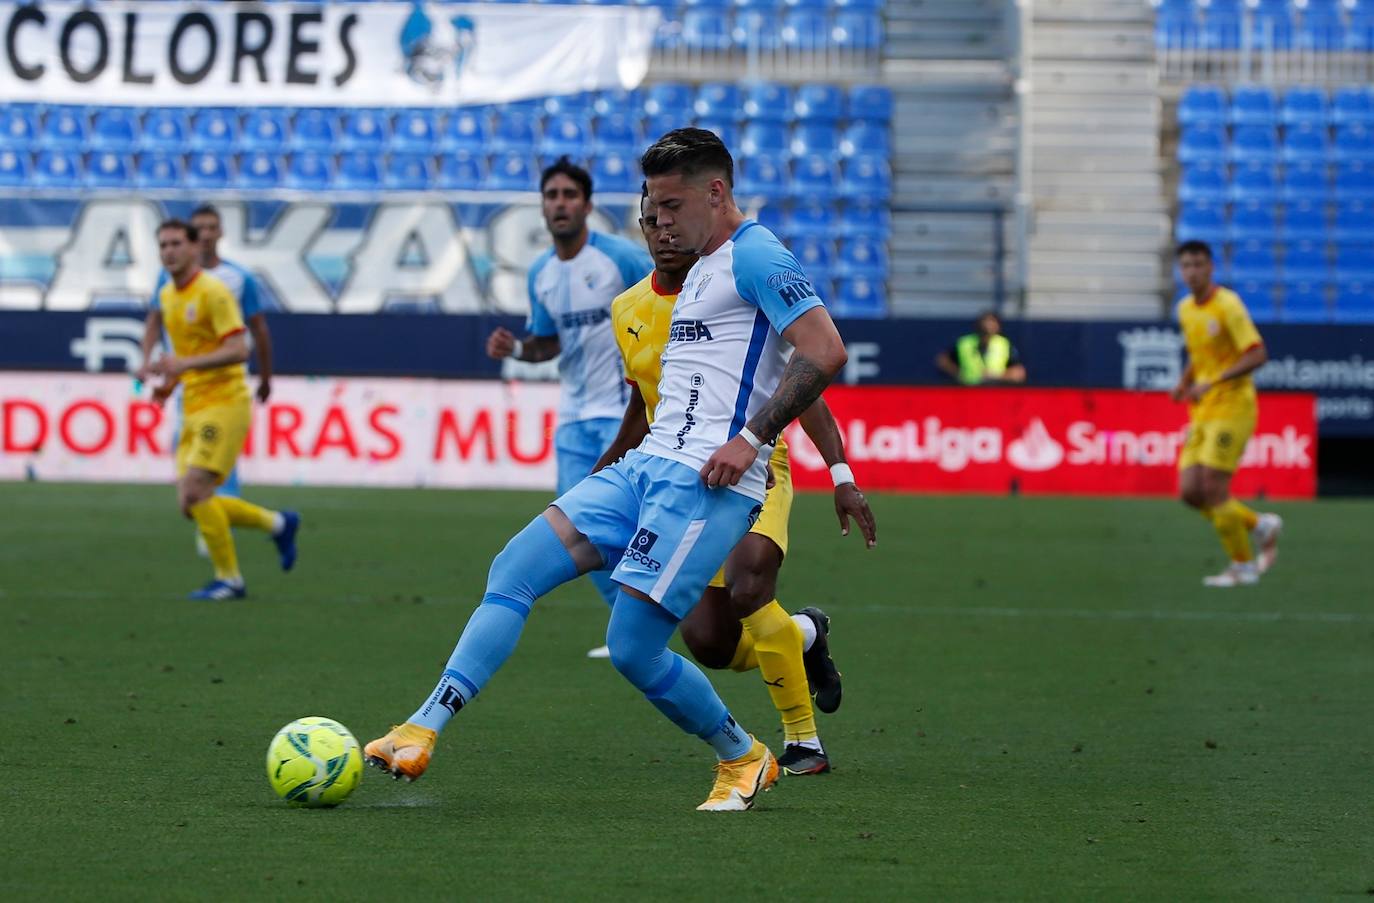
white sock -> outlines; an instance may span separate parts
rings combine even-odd
[[[790,617],[797,624],[801,631],[803,639],[803,651],[809,651],[816,639],[817,635],[815,622],[809,617],[805,615],[794,614]]]
[[[803,740],[791,741],[786,744],[788,746],[798,746],[823,753],[824,749],[818,737]]]
[[[271,529],[271,534],[275,536],[280,534],[284,530],[286,523],[284,516],[281,512],[273,512],[273,521]]]
[[[243,589],[245,585],[244,580],[241,575],[231,578],[224,578],[223,581],[236,589]]]

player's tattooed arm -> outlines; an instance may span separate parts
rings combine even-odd
[[[747,424],[747,428],[764,443],[772,442],[792,420],[797,418],[818,400],[831,378],[820,365],[805,358],[798,349],[793,355],[784,371],[778,390]]]

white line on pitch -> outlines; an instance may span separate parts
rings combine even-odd
[[[1052,609],[993,607],[935,607],[892,605],[873,603],[844,606],[842,610],[889,612],[928,616],[1000,618],[1029,618],[1138,621],[1225,621],[1267,623],[1287,621],[1325,623],[1374,623],[1374,613],[1346,612],[1322,612],[1180,611],[1158,610],[1148,611],[1122,610]]]

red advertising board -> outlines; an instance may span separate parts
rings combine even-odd
[[[1187,411],[1160,392],[1017,388],[949,389],[929,388],[832,387],[825,396],[843,431],[849,458],[860,483],[866,489],[949,492],[1168,495],[1177,491],[1176,460],[1185,434]],[[1265,393],[1261,395],[1259,423],[1233,484],[1238,495],[1310,499],[1316,488],[1316,428],[1314,395]],[[827,488],[831,481],[818,452],[795,423],[786,433],[792,452],[794,482],[800,488]]]

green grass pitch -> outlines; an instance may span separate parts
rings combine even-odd
[[[695,813],[711,782],[709,751],[668,724],[607,665],[583,657],[603,636],[606,612],[587,584],[571,585],[538,604],[512,662],[446,732],[429,773],[415,785],[396,784],[372,771],[342,808],[293,811],[271,796],[262,765],[268,739],[290,718],[320,713],[343,721],[364,743],[410,712],[432,685],[482,588],[490,557],[545,501],[536,493],[258,489],[249,498],[305,512],[299,568],[282,576],[265,538],[238,533],[251,595],[246,603],[194,604],[181,597],[207,577],[168,488],[15,484],[0,486],[0,715],[4,849],[0,893],[7,899],[665,899],[834,900],[875,899],[1320,899],[1374,893],[1374,505],[1363,501],[1278,505],[1288,524],[1279,565],[1257,589],[1204,591],[1198,578],[1223,564],[1207,525],[1168,501],[875,497],[881,536],[876,552],[839,537],[827,496],[800,498],[780,594],[785,606],[822,605],[833,615],[835,655],[845,675],[844,707],[820,722],[837,769],[829,777],[785,779],[747,815]],[[711,675],[741,722],[778,747],[778,723],[757,675]]]

